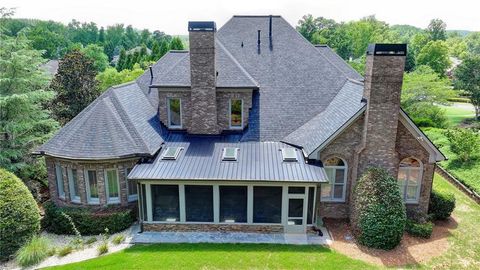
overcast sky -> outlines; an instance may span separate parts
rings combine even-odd
[[[446,22],[448,29],[480,31],[480,0],[456,0],[452,1],[438,0],[398,0],[394,1],[382,0],[239,0],[200,0],[190,1],[160,0],[154,1],[136,0],[5,0],[0,0],[0,7],[17,7],[15,17],[46,19],[67,23],[73,19],[81,21],[92,21],[101,26],[110,25],[116,23],[130,24],[139,29],[161,30],[169,34],[186,34],[188,20],[211,20],[216,21],[219,28],[233,15],[281,15],[294,26],[303,15],[309,13],[315,16],[321,16],[339,21],[346,21],[358,19],[365,16],[374,15],[379,19],[391,24],[410,24],[424,29],[432,18],[440,18]]]

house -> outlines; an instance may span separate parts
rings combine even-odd
[[[36,152],[45,156],[51,196],[58,205],[75,205],[94,208],[115,205],[138,208],[144,230],[161,231],[224,231],[304,233],[324,218],[348,218],[353,187],[356,181],[369,166],[383,167],[397,178],[409,215],[427,213],[435,164],[445,158],[399,107],[406,51],[405,44],[372,44],[367,51],[365,79],[325,45],[313,46],[280,16],[235,16],[217,31],[215,22],[188,22],[190,51],[171,51],[135,81],[110,88],[64,127]]]

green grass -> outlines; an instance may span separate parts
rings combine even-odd
[[[467,186],[474,190],[478,193],[480,193],[480,158],[474,159],[468,162],[463,162],[457,159],[457,155],[450,151],[449,144],[448,140],[444,134],[444,130],[435,128],[427,128],[423,129],[425,133],[434,143],[440,149],[444,155],[448,157],[448,160],[440,162],[441,166],[446,169],[458,179]]]
[[[455,219],[448,238],[450,247],[445,254],[432,260],[425,265],[419,267],[426,269],[480,269],[480,232],[479,228],[480,220],[480,205],[476,203],[448,182],[438,175],[435,175],[434,182],[434,188],[440,190],[447,190],[453,192],[456,198],[456,207],[452,215]]]
[[[446,106],[440,105],[441,108],[445,110],[448,121],[451,126],[457,126],[467,119],[471,119],[475,117],[475,111],[473,108],[469,109],[462,107],[450,106]],[[459,103],[462,104],[464,103]]]
[[[115,253],[83,262],[61,266],[54,269],[177,269],[295,269],[375,269],[376,267],[358,260],[352,259],[321,246],[272,245],[268,244],[156,244],[152,245],[136,245],[131,248]]]

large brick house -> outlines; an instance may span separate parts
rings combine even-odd
[[[356,72],[328,47],[323,45],[313,46],[280,16],[233,16],[218,32],[214,22],[189,22],[189,51],[170,51],[136,81],[110,88],[65,126],[48,142],[37,150],[46,158],[51,197],[57,204],[95,208],[110,205],[139,208],[139,218],[145,230],[197,230],[248,231],[302,233],[325,217],[348,219],[352,192],[355,182],[369,166],[383,167],[398,178],[399,187],[409,213],[427,213],[435,163],[445,158],[399,107],[406,51],[405,44],[372,44],[367,50],[365,79]]]

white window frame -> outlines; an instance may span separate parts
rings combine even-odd
[[[419,159],[412,157],[410,158],[414,159],[419,162],[420,166],[418,167],[399,167],[399,174],[401,170],[405,171],[406,178],[403,186],[399,186],[400,189],[403,189],[403,198],[402,198],[406,205],[407,204],[418,204],[419,201],[422,184],[423,176],[423,164]],[[418,171],[418,178],[416,182],[417,183],[416,188],[417,188],[415,196],[415,199],[407,199],[407,195],[408,187],[413,187],[413,185],[409,185],[410,173],[412,171]],[[397,177],[397,183],[398,181],[398,175]]]
[[[348,172],[348,166],[345,160],[339,157],[334,157],[343,161],[344,165],[345,166],[324,166],[325,170],[328,169],[333,169],[334,171],[334,179],[329,179],[329,181],[328,185],[330,185],[330,198],[326,198],[322,197],[322,192],[320,189],[320,201],[325,202],[345,202],[346,198],[346,191]],[[334,190],[335,186],[340,186],[340,184],[335,184],[335,180],[337,171],[339,169],[344,169],[344,174],[342,194],[342,198],[334,198],[333,196],[334,194]],[[327,185],[327,183],[322,183],[320,187],[321,189],[323,185]]]
[[[137,184],[137,180],[129,180],[128,177],[128,171],[129,169],[132,170],[133,168],[125,168],[125,180],[127,184],[127,192],[128,202],[138,201],[138,186],[137,189],[137,193],[135,194],[130,194],[130,189],[129,184],[130,186],[130,181],[133,181],[136,186]]]
[[[229,122],[229,128],[232,129],[243,129],[244,119],[244,112],[243,108],[244,104],[243,99],[239,98],[233,98],[229,99],[229,108],[228,112]],[[240,100],[241,102],[241,122],[240,126],[232,126],[232,100]]]
[[[183,123],[183,117],[182,102],[181,98],[174,97],[171,97],[167,98],[167,107],[168,123],[168,127],[174,129],[182,129]],[[180,125],[171,125],[170,101],[174,99],[178,99],[179,100],[180,110]]]
[[[92,204],[95,205],[100,203],[99,200],[99,198],[93,198],[91,197],[90,184],[88,172],[91,171],[95,172],[97,184],[97,193],[100,193],[100,190],[98,190],[98,175],[96,170],[91,170],[85,169],[84,172],[84,177],[86,186],[87,202],[88,204]]]
[[[119,169],[115,168],[104,169],[105,193],[106,191],[107,204],[118,204],[120,203],[121,191],[119,177],[118,170]],[[110,197],[109,192],[109,186],[108,171],[115,171],[117,177],[118,197]]]
[[[81,202],[80,195],[75,192],[75,189],[74,184],[75,186],[74,179],[74,175],[73,171],[74,169],[76,174],[77,188],[80,193],[79,187],[78,174],[78,170],[76,169],[71,168],[67,168],[67,174],[69,185],[70,196],[70,200],[75,203],[79,203]]]
[[[57,189],[58,197],[62,199],[65,199],[65,187],[63,173],[63,169],[61,165],[59,164],[55,164],[55,174]]]

